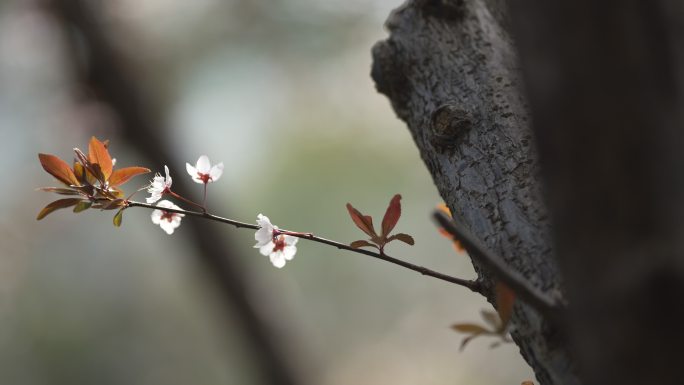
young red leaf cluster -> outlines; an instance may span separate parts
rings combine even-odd
[[[513,311],[513,307],[515,300],[515,294],[509,287],[504,284],[499,282],[495,287],[497,312],[483,310],[481,313],[486,325],[471,323],[463,323],[451,325],[453,330],[469,335],[462,341],[460,349],[463,350],[469,342],[478,337],[483,336],[493,336],[501,338],[489,346],[493,348],[498,346],[503,342],[511,342],[508,338],[508,326]]]
[[[103,142],[92,136],[89,143],[87,155],[77,148],[74,149],[75,159],[72,167],[57,156],[46,154],[38,154],[43,169],[63,184],[63,187],[46,187],[39,189],[41,190],[71,197],[53,201],[40,211],[36,219],[40,220],[57,209],[72,207],[75,213],[81,212],[90,208],[98,208],[104,210],[120,209],[114,217],[114,225],[120,226],[122,218],[122,213],[126,206],[126,201],[120,186],[129,181],[134,176],[150,172],[146,167],[128,167],[114,170],[114,162],[109,153],[107,141]]]
[[[353,221],[357,227],[370,237],[368,240],[356,240],[349,245],[354,248],[371,247],[378,249],[382,254],[384,251],[384,246],[391,241],[398,240],[410,245],[414,245],[414,240],[410,235],[403,233],[399,233],[390,235],[401,216],[401,194],[396,194],[391,200],[382,221],[381,233],[377,234],[374,228],[372,217],[361,213],[348,202],[346,206],[349,213]]]

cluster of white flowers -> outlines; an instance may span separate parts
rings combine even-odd
[[[259,228],[255,234],[255,239],[257,243],[254,247],[259,249],[261,254],[268,257],[273,265],[278,268],[284,267],[287,261],[292,260],[297,250],[296,245],[298,238],[290,235],[281,233],[277,226],[273,225],[267,216],[259,214],[257,220]],[[164,195],[171,194],[172,179],[168,168],[165,164],[165,176],[156,174],[146,190],[150,195],[146,200],[148,204],[158,202],[155,209],[151,215],[151,219],[154,224],[158,225],[168,234],[173,234],[174,230],[180,226],[181,220],[185,215],[181,213],[173,212],[164,209],[183,210],[169,200],[160,200]],[[194,167],[186,162],[186,170],[195,182],[206,185],[211,182],[215,182],[221,177],[224,167],[223,162],[212,166],[209,159],[206,155],[201,155]]]

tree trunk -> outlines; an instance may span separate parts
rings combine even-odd
[[[502,257],[511,268],[527,278],[532,285],[552,296],[562,297],[562,284],[552,245],[549,221],[540,190],[539,165],[525,99],[521,92],[521,76],[509,29],[508,17],[502,1],[412,0],[393,12],[386,23],[391,35],[387,40],[378,42],[373,49],[374,60],[372,74],[378,90],[388,96],[397,115],[406,122],[440,193],[457,220],[467,226],[488,248]],[[534,370],[541,384],[580,384],[561,333],[529,306],[518,302],[512,322],[512,335],[523,356]],[[492,274],[474,260],[475,267],[492,303]]]
[[[569,329],[583,375],[590,384],[682,384],[684,373],[681,350],[684,343],[684,180],[684,113],[682,99],[684,87],[684,3],[677,0],[638,1],[634,0],[593,1],[583,0],[560,2],[519,0],[511,11],[526,77],[541,156],[559,261],[566,279],[570,305]]]

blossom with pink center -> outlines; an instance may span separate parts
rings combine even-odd
[[[257,219],[257,223],[260,227],[255,234],[255,239],[257,243],[253,248],[259,248],[260,253],[265,256],[269,256],[271,263],[278,268],[284,267],[287,261],[292,260],[297,251],[296,244],[299,238],[284,234],[280,234],[277,227],[270,222],[269,218],[259,213]]]
[[[172,179],[169,174],[169,168],[165,165],[164,167],[166,176],[164,177],[157,172],[147,189],[147,192],[151,194],[150,197],[146,197],[146,202],[149,204],[156,202],[165,194],[169,193],[172,183]]]
[[[181,208],[170,201],[166,200],[161,200],[156,206],[161,209],[156,209],[152,212],[151,217],[153,223],[159,225],[169,235],[173,233],[175,229],[179,227],[182,219],[185,215],[180,213],[176,213],[163,210],[164,208],[168,208],[180,210]]]
[[[212,167],[208,156],[202,154],[194,167],[188,163],[186,163],[186,169],[187,171],[196,183],[205,184],[217,181],[223,173],[224,166],[222,162],[213,166]]]

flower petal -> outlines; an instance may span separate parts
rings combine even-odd
[[[270,256],[270,260],[273,265],[277,268],[281,268],[285,266],[286,262],[286,260],[284,257],[283,253],[279,251],[279,252],[272,253]]]
[[[258,214],[256,223],[262,228],[266,228],[270,233],[276,227],[273,225],[268,217],[261,214]]]
[[[165,164],[164,168],[165,168],[166,179],[165,177],[164,183],[165,187],[170,187],[172,184],[172,179],[169,174],[169,169]]]
[[[165,220],[160,222],[160,226],[166,233],[170,235],[173,234],[174,231],[177,226],[174,226],[173,223]]]
[[[209,156],[203,155],[201,156],[200,156],[197,162],[196,167],[197,171],[203,174],[209,174],[211,167],[210,161],[208,157]]]
[[[270,242],[260,247],[259,251],[262,255],[267,256],[268,256],[272,253],[275,246],[273,242]]]
[[[222,162],[218,164],[213,166],[209,172],[210,180],[213,182],[217,181],[221,176],[223,172],[224,168],[224,164]]]
[[[197,169],[193,166],[190,164],[186,162],[186,170],[191,177],[193,177],[193,180],[197,175]]]
[[[258,243],[253,247],[260,247],[272,241],[272,231],[270,231],[266,228],[261,228],[255,232],[255,239]]]
[[[296,246],[288,246],[286,247],[285,247],[283,251],[282,250],[283,255],[286,260],[292,260],[295,255],[297,251],[297,250]]]
[[[171,201],[167,200],[162,200],[156,205],[157,207],[168,208],[172,208],[174,205]]]
[[[164,213],[160,210],[154,210],[151,215],[151,219],[154,224],[159,225],[163,214]]]
[[[288,235],[284,235],[284,240],[286,245],[291,246],[293,246],[298,242],[299,238],[297,237],[292,236]]]
[[[161,200],[161,194],[155,192],[151,192],[151,196],[146,198],[146,202],[149,204],[150,204],[157,202],[160,198]]]

